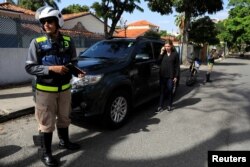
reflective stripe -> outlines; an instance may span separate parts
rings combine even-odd
[[[66,84],[62,86],[62,90],[65,90],[71,87],[71,85],[70,84]]]
[[[47,40],[47,37],[45,36],[40,37],[36,38],[36,40],[38,43],[43,42]],[[72,41],[69,39],[71,38],[67,36],[63,36],[63,39],[67,41]]]
[[[43,42],[47,40],[47,37],[45,36],[40,37],[36,38],[36,42],[38,43]]]
[[[51,92],[58,92],[59,91],[59,87],[47,86],[42,85],[38,84],[36,84],[36,88],[39,90]],[[71,87],[71,85],[69,84],[64,84],[66,85],[62,85],[61,90],[65,90]]]

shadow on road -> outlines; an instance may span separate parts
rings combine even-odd
[[[158,103],[158,99],[157,99],[137,108],[137,112],[135,112],[125,126],[117,130],[111,131],[105,129],[96,122],[90,119],[86,122],[82,122],[80,117],[74,120],[73,124],[77,125],[79,128],[83,127],[89,129],[83,133],[74,134],[71,136],[73,141],[77,141],[81,144],[82,148],[79,152],[82,154],[74,159],[68,166],[80,167],[84,166],[97,167],[156,167],[186,167],[192,164],[192,167],[199,167],[206,166],[206,161],[203,157],[207,157],[207,150],[217,150],[225,146],[245,142],[250,140],[250,131],[236,131],[227,127],[207,138],[198,144],[171,155],[155,158],[149,157],[146,159],[129,157],[129,160],[125,157],[117,158],[111,158],[110,153],[114,146],[126,140],[132,134],[146,133],[150,132],[149,126],[160,123],[161,119],[154,116],[157,114],[154,111]],[[186,87],[183,79],[175,99],[176,101],[181,100],[176,103],[176,108],[184,108],[201,102],[203,100],[192,96],[186,99],[180,100],[183,96],[191,93],[194,94],[204,88],[211,87],[214,89],[220,89],[217,87],[227,80],[230,81],[239,80],[240,74],[225,74],[222,72],[215,72],[212,74],[218,78],[223,77],[222,81],[218,79],[215,82],[203,84],[202,79],[192,87]],[[236,89],[235,83],[228,82],[230,83],[223,86],[224,91],[229,91],[236,96],[240,98],[245,98],[249,99],[250,90],[244,90]],[[28,157],[20,162],[14,162],[11,166],[30,166],[35,160],[36,155]],[[227,98],[228,100],[237,102],[237,99],[230,99],[233,97],[225,97],[222,91],[219,91],[214,94],[207,94],[212,98]],[[62,151],[55,156],[59,159],[62,159],[63,157],[73,153],[69,151]],[[249,103],[248,106],[244,106],[241,110],[246,112],[246,113],[250,122]],[[210,107],[214,107],[215,108],[214,112],[223,108],[217,108],[213,103]],[[200,77],[205,76],[205,71],[200,72]],[[128,151],[134,149],[128,145]],[[67,161],[61,161],[63,166]],[[244,84],[239,82],[237,85]],[[234,119],[233,118],[224,118],[227,119]],[[229,135],[231,139],[227,139]],[[227,112],[231,112],[229,109]],[[151,135],[155,133],[150,133]]]

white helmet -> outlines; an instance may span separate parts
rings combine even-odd
[[[214,47],[213,45],[212,50],[216,50],[217,49],[215,45]]]
[[[62,15],[59,10],[57,10],[52,7],[48,6],[44,6],[44,7],[39,8],[36,12],[35,18],[41,22],[41,19],[52,17],[55,17],[58,21],[59,28],[60,27],[62,27],[64,23],[64,21]]]

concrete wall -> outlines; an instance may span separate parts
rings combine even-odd
[[[25,65],[26,57],[28,50],[28,48],[1,48],[0,55],[0,86],[12,85],[16,85],[27,82],[30,82],[32,78],[32,76],[26,73],[25,69]],[[85,50],[81,48],[77,48],[77,54],[78,56],[79,52]]]
[[[87,30],[91,32],[102,34],[104,34],[104,23],[102,22],[94,16],[90,14],[89,15],[85,15],[87,16],[77,18],[70,20],[65,21],[64,25],[63,26],[64,29],[72,29],[79,21],[86,29]]]

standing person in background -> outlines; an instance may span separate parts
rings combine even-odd
[[[175,50],[173,44],[171,40],[166,40],[164,45],[161,49],[160,56],[159,55],[160,69],[160,75],[159,73],[160,81],[160,98],[159,105],[157,109],[157,112],[159,112],[163,111],[163,107],[165,96],[169,97],[168,98],[168,103],[167,110],[170,111],[172,110],[173,96],[173,88],[177,81],[180,71],[179,56],[177,52]]]
[[[38,123],[39,136],[33,136],[35,145],[40,145],[42,153],[41,160],[46,166],[58,166],[58,162],[52,155],[51,147],[52,141],[52,135],[56,125],[59,138],[59,148],[64,149],[75,150],[80,148],[80,145],[70,142],[68,128],[71,121],[69,117],[71,109],[71,94],[70,89],[71,87],[70,82],[72,75],[76,71],[71,71],[72,64],[77,63],[76,54],[76,50],[72,39],[68,36],[62,35],[59,30],[63,25],[64,21],[60,12],[52,7],[47,6],[39,8],[36,13],[36,19],[38,19],[41,24],[42,29],[45,31],[45,35],[34,39],[31,41],[26,62],[25,68],[28,73],[36,76],[35,91],[35,116]],[[84,72],[79,70],[78,73],[78,77],[84,77]]]
[[[207,66],[208,70],[207,68],[206,78],[206,82],[211,82],[210,77],[210,75],[212,71],[214,63],[215,58],[217,57],[216,48],[217,47],[213,47],[210,53],[208,54],[207,59]]]

